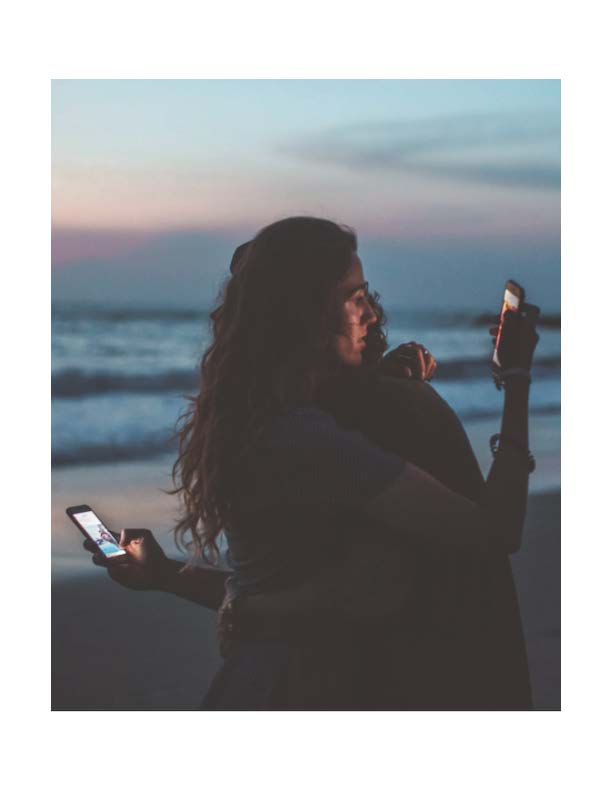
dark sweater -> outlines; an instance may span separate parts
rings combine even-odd
[[[232,527],[227,533],[229,551],[228,561],[234,573],[229,583],[231,589],[245,593],[258,593],[295,585],[310,576],[313,570],[337,562],[348,545],[367,534],[368,527],[362,520],[363,507],[400,474],[405,464],[401,457],[378,448],[361,433],[341,427],[331,415],[313,406],[290,410],[268,421],[246,465],[235,496]]]
[[[423,468],[450,488],[478,501],[484,483],[465,433],[454,413],[430,386],[405,380],[361,376],[344,378],[322,395],[318,408],[299,408],[271,421],[266,427],[237,495],[236,521],[228,538],[236,588],[242,591],[265,591],[294,586],[325,564],[340,564],[347,546],[368,536],[373,527],[358,519],[364,504],[397,477],[405,459]],[[270,646],[264,667],[276,691],[278,680],[297,664],[302,670],[280,697],[281,707],[327,709],[329,688],[323,680],[331,675],[338,708],[377,709],[529,709],[530,703],[529,683],[520,620],[509,561],[505,555],[488,551],[463,551],[404,546],[391,549],[383,572],[401,576],[407,593],[403,619],[377,633],[374,641],[370,630],[330,654],[323,645],[304,666],[303,648],[296,662],[296,647]],[[243,651],[232,659],[216,688],[217,708],[236,708],[219,703],[236,693],[236,680],[244,676],[235,663],[250,663]],[[337,703],[340,689],[344,691],[344,707]],[[267,702],[261,708],[278,708]]]

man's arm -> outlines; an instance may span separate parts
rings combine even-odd
[[[225,594],[225,583],[231,572],[211,566],[199,567],[188,566],[181,562],[168,559],[168,563],[157,589],[177,596],[213,610],[219,610]]]
[[[122,586],[135,590],[146,590],[163,591],[211,609],[219,610],[225,594],[225,583],[229,575],[229,571],[210,566],[191,566],[182,562],[168,558],[150,530],[125,530],[115,537],[126,551],[127,558],[125,563],[109,564],[94,542],[88,539],[84,543],[84,548],[92,553],[92,560],[95,565],[105,567],[110,577]]]

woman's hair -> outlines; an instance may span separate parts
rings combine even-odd
[[[333,369],[332,335],[339,332],[335,289],[347,272],[358,244],[353,230],[324,219],[296,216],[278,221],[262,229],[252,241],[238,248],[232,261],[232,275],[223,285],[216,308],[210,313],[212,341],[203,355],[200,367],[200,389],[197,396],[189,398],[189,406],[177,425],[179,452],[173,468],[174,492],[182,498],[182,515],[175,528],[176,542],[211,560],[218,559],[217,537],[231,522],[232,495],[242,463],[266,418],[290,406],[315,403],[319,385]],[[386,348],[383,312],[376,293],[369,299],[379,321],[369,326],[363,358],[365,365],[376,363]]]

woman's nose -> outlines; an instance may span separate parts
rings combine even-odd
[[[377,321],[377,317],[371,306],[368,304],[365,311],[362,317],[362,323],[368,325],[375,323]]]

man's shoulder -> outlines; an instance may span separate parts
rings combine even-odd
[[[385,375],[381,375],[373,381],[370,390],[371,398],[379,400],[396,409],[419,413],[449,413],[454,415],[454,411],[433,386],[426,382],[400,377],[393,377]]]

